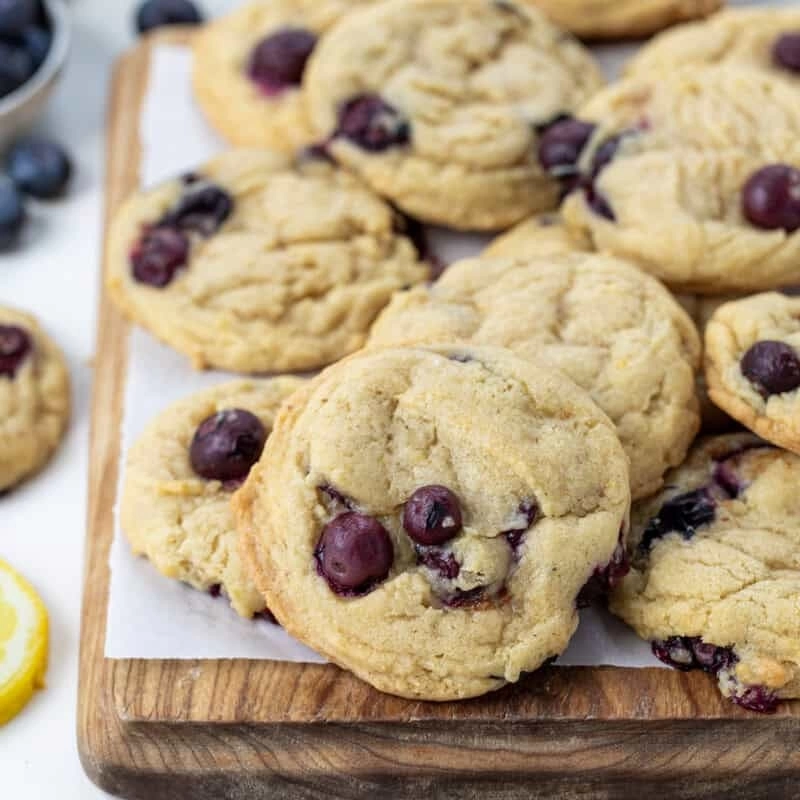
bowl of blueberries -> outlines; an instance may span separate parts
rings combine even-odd
[[[4,147],[26,130],[40,112],[56,82],[67,57],[70,37],[68,12],[63,0],[0,0],[0,148]]]

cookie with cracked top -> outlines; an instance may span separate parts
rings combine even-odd
[[[629,499],[627,460],[611,423],[583,391],[562,375],[523,360],[501,348],[448,346],[363,351],[329,368],[286,402],[259,463],[233,501],[242,538],[243,558],[276,618],[297,638],[382,691],[416,699],[451,700],[477,696],[515,681],[565,649],[579,621],[576,607],[585,586],[599,576],[612,583],[620,578],[618,542],[626,530]]]

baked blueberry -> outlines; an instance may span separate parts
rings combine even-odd
[[[445,551],[438,547],[428,547],[417,545],[415,548],[418,563],[437,573],[445,580],[454,580],[460,573],[460,565],[453,554]]]
[[[742,211],[747,220],[757,227],[769,230],[783,229],[790,234],[800,228],[800,169],[786,164],[773,164],[764,167],[753,174],[746,183],[742,191]]]
[[[35,22],[39,6],[38,0],[0,0],[0,35],[9,36],[21,34],[24,29]]]
[[[72,172],[72,164],[64,149],[56,143],[42,139],[28,139],[20,141],[13,146],[6,159],[6,167],[9,175],[21,191],[40,199],[53,199],[63,194],[69,182]]]
[[[200,24],[203,20],[202,15],[195,4],[187,0],[148,0],[139,7],[136,17],[136,27],[139,33],[144,33],[159,27],[171,25],[185,25]]]
[[[197,429],[190,446],[190,461],[195,472],[202,477],[223,482],[235,482],[244,480],[260,457],[267,439],[267,432],[258,417],[243,409],[224,409],[204,420]]]
[[[765,398],[774,395],[792,391],[800,387],[800,359],[794,348],[784,342],[767,340],[758,342],[748,349],[739,363],[743,374]]]
[[[772,53],[774,62],[779,66],[794,72],[800,72],[800,31],[782,34],[774,43]]]
[[[325,526],[315,552],[319,570],[335,593],[343,595],[354,595],[366,593],[377,583],[385,579],[388,575],[394,560],[393,548],[390,536],[384,527],[372,517],[354,512],[348,512],[337,517]]]
[[[213,235],[229,217],[233,209],[233,199],[224,189],[207,181],[199,180],[187,185],[183,194],[173,209],[168,212],[162,220],[162,224],[175,227],[187,232],[193,232],[206,237]]]
[[[0,251],[9,249],[15,245],[22,231],[26,218],[26,214],[22,197],[15,184],[8,178],[0,175]]]
[[[623,579],[630,571],[630,559],[623,538],[621,538],[609,563],[601,567],[596,568],[592,576],[579,594],[576,603],[579,608],[587,606],[598,600],[604,598],[620,584]]]
[[[699,529],[713,521],[716,513],[716,503],[708,489],[702,488],[676,496],[664,503],[657,515],[649,523],[643,534],[639,547],[642,552],[648,552],[655,541],[670,533],[678,533],[686,539],[691,539]]]
[[[130,255],[133,276],[139,282],[158,288],[163,288],[173,280],[178,270],[187,264],[190,246],[188,238],[178,230],[172,227],[156,227],[146,231]]]
[[[577,171],[577,166],[581,153],[591,137],[595,129],[595,125],[571,117],[567,117],[558,120],[545,129],[541,136],[538,151],[539,162],[545,170],[557,177],[574,175]]]
[[[404,506],[403,526],[410,537],[420,545],[441,545],[457,536],[462,531],[462,515],[459,501],[455,494],[446,487],[438,485],[431,485],[417,489]]]
[[[317,44],[317,37],[307,29],[287,27],[273,33],[260,41],[252,51],[248,67],[248,76],[269,94],[276,94],[288,88],[300,86],[307,61]]]
[[[407,143],[410,138],[410,125],[396,109],[384,101],[379,95],[365,94],[354,97],[343,105],[339,113],[338,126],[333,136],[346,138],[363,149],[372,152],[378,152]]]
[[[31,352],[33,347],[31,337],[23,328],[13,325],[0,325],[0,376],[14,378],[18,369]]]
[[[0,40],[0,97],[6,96],[20,87],[35,73],[36,66],[33,57],[23,45],[18,43]]]
[[[526,500],[521,502],[518,508],[518,514],[524,518],[524,527],[517,528],[508,530],[503,533],[511,548],[515,558],[519,557],[520,550],[524,541],[527,532],[536,521],[539,515],[539,506],[534,500]]]
[[[662,641],[652,642],[652,649],[657,658],[670,666],[683,671],[701,669],[712,674],[717,674],[720,670],[729,668],[735,664],[737,659],[732,649],[727,647],[721,647],[703,642],[701,637],[689,637],[675,636]]]

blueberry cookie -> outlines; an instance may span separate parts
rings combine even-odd
[[[561,220],[558,214],[542,214],[527,219],[494,239],[481,254],[485,258],[527,258],[556,256],[568,253],[587,251],[591,249],[588,241],[571,236]]]
[[[237,613],[248,618],[265,610],[265,604],[242,567],[230,501],[233,491],[241,485],[255,462],[259,459],[281,403],[304,383],[300,378],[283,377],[260,381],[242,380],[219,385],[173,404],[152,421],[128,453],[120,512],[121,524],[135,554],[146,556],[162,574],[214,594],[225,593]]]
[[[603,81],[589,52],[549,23],[542,14],[505,1],[483,0],[390,0],[346,17],[320,42],[308,64],[304,86],[313,127],[333,157],[360,175],[372,188],[418,219],[460,229],[491,230],[507,227],[536,212],[555,208],[561,191],[560,182],[542,169],[537,155],[543,128],[584,103]]]
[[[390,349],[358,354],[326,370],[284,406],[263,457],[234,499],[245,559],[276,618],[297,638],[382,691],[411,698],[443,701],[477,696],[514,681],[564,650],[578,624],[576,605],[588,582],[619,580],[620,537],[625,535],[629,502],[627,462],[611,423],[579,388],[558,374],[527,362],[501,348],[449,347]]]
[[[711,318],[705,333],[705,372],[712,400],[735,419],[764,438],[800,454],[800,311],[800,297],[776,293],[765,293],[722,305]]]
[[[268,151],[232,151],[205,165],[200,172],[189,174],[132,197],[115,217],[110,237],[108,286],[112,296],[124,312],[168,344],[189,356],[196,368],[214,367],[241,372],[306,371],[324,365],[360,348],[375,317],[397,289],[428,279],[429,266],[421,262],[413,240],[403,234],[407,221],[353,177],[322,159],[308,158],[296,163]]]
[[[595,254],[572,253],[540,258],[476,259],[454,264],[433,287],[398,293],[374,326],[369,346],[456,341],[506,347],[527,359],[541,361],[563,372],[589,393],[617,426],[618,434],[631,462],[632,495],[638,499],[659,489],[664,471],[681,463],[700,425],[695,388],[695,373],[700,367],[700,341],[694,325],[662,285],[633,266],[613,258]]]
[[[265,147],[290,152],[310,143],[312,136],[302,97],[301,86],[305,66],[321,35],[351,9],[369,5],[373,0],[262,0],[248,3],[234,12],[206,26],[193,40],[193,85],[197,100],[212,125],[233,145],[247,147]]]
[[[540,8],[559,25],[579,36],[589,39],[610,39],[643,37],[674,24],[707,16],[721,7],[725,0],[527,0],[527,2]]]
[[[660,35],[639,51],[626,68],[626,74],[633,75],[647,73],[668,74],[679,64],[700,67],[716,64],[736,64],[765,70],[776,76],[796,82],[800,81],[800,10],[772,8],[743,8],[721,12],[705,21],[683,25]]]
[[[62,439],[70,415],[70,383],[66,363],[60,350],[42,329],[34,317],[24,312],[6,307],[0,307],[0,492],[4,492],[39,470],[50,458]]]
[[[655,655],[678,669],[702,669],[717,676],[722,693],[738,704],[755,711],[772,711],[780,698],[800,697],[800,531],[797,522],[800,511],[800,457],[773,447],[749,433],[710,438],[697,444],[686,463],[668,476],[665,490],[634,507],[631,540],[632,570],[611,596],[611,609],[635,629],[642,638],[653,641]]]

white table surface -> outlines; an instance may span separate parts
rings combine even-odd
[[[39,477],[0,501],[0,556],[22,571],[42,594],[51,616],[51,655],[46,687],[15,721],[0,729],[0,795],[10,800],[89,799],[105,797],[83,774],[76,754],[75,733],[79,623],[82,583],[90,393],[100,258],[105,112],[111,65],[116,56],[133,42],[131,17],[138,0],[71,0],[74,17],[73,49],[69,66],[39,128],[66,144],[74,158],[78,172],[69,199],[34,211],[28,243],[13,255],[0,255],[0,303],[22,306],[36,313],[68,354],[74,385],[74,416],[68,437],[53,463]],[[237,5],[236,0],[200,0],[207,13],[218,13]],[[796,4],[797,0],[786,0],[782,5]]]

